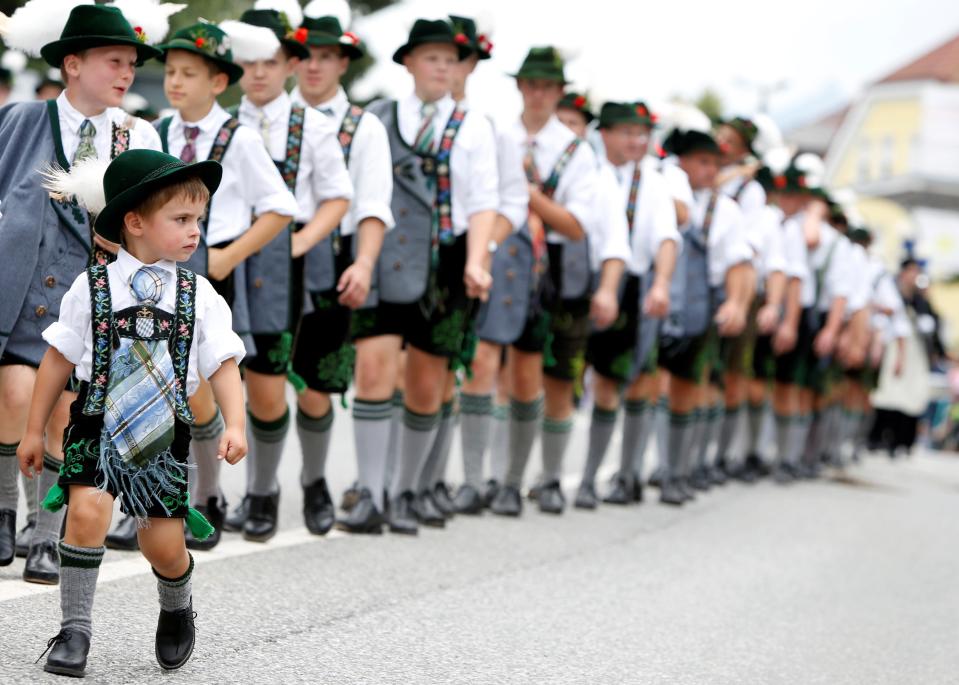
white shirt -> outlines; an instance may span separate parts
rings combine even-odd
[[[370,113],[364,113],[359,121],[351,143],[347,168],[353,191],[353,198],[348,211],[340,225],[340,235],[352,235],[361,221],[372,217],[382,221],[388,231],[395,223],[391,208],[391,201],[393,184],[392,165],[388,136],[385,128],[378,118]],[[332,111],[331,119],[336,127],[337,135],[351,105],[341,86],[333,98],[316,106],[316,110],[328,109]],[[309,107],[296,86],[290,96],[293,103]],[[337,145],[342,149],[337,138]]]
[[[871,302],[875,309],[871,318],[871,326],[882,338],[887,343],[895,339],[905,338],[911,335],[911,325],[901,296],[892,275],[886,271],[885,267],[880,259],[870,254],[867,269],[866,279],[872,288],[872,298]],[[891,310],[891,315],[879,310]]]
[[[246,353],[243,343],[232,330],[232,313],[225,301],[202,276],[197,276],[196,303],[196,316],[187,377],[187,392],[191,397],[198,387],[200,377],[207,379],[216,372],[224,361],[233,358],[239,363]],[[45,329],[42,338],[74,365],[77,379],[89,382],[92,370],[93,340],[91,325],[91,304],[87,273],[82,271],[62,299],[59,320]],[[115,262],[107,266],[112,304],[114,312],[137,305],[137,301],[129,285],[130,279],[143,264],[121,247]],[[176,285],[176,264],[171,261],[160,261],[153,265],[170,274],[156,308],[175,314]]]
[[[593,219],[596,188],[598,178],[596,157],[589,144],[580,144],[564,169],[552,198],[573,215],[584,230],[588,230]],[[532,137],[534,163],[543,183],[549,178],[557,162],[576,135],[553,115],[544,127]],[[502,139],[513,146],[522,161],[525,157],[529,136],[521,120],[517,119],[503,131]],[[548,242],[559,243],[566,242],[568,238],[555,231],[550,231],[547,236]]]
[[[671,194],[674,200],[681,202],[689,208],[693,203],[693,193],[686,174],[678,165],[678,160],[674,155],[658,163],[660,172],[666,181]]]
[[[79,144],[79,130],[84,120],[89,119],[95,128],[94,143],[99,160],[109,160],[112,144],[112,131],[113,123],[121,127],[129,119],[133,121],[134,125],[130,132],[129,149],[145,149],[161,150],[161,143],[157,133],[149,123],[141,119],[133,117],[120,108],[112,107],[93,117],[87,117],[75,109],[68,99],[65,90],[56,99],[63,152],[67,161],[71,162]]]
[[[737,204],[720,192],[715,205],[712,222],[708,230],[708,246],[709,282],[712,287],[719,287],[724,285],[727,271],[738,264],[751,261],[753,254],[745,236],[743,215]],[[702,226],[712,192],[706,189],[694,192],[693,204],[690,208],[690,225]]]
[[[851,277],[850,282],[850,291],[845,312],[845,318],[849,319],[851,315],[861,310],[869,305],[873,294],[873,284],[866,276],[869,270],[868,256],[864,248],[859,244],[846,240],[848,261],[844,265]]]
[[[294,219],[299,223],[305,223],[312,219],[321,203],[333,199],[352,199],[353,189],[338,140],[338,127],[332,118],[325,116],[317,110],[306,108],[304,116],[300,159],[295,188],[295,195],[298,207]],[[244,95],[237,114],[240,122],[260,133],[263,116],[269,123],[269,142],[267,149],[272,159],[280,163],[287,158],[288,129],[292,103],[289,95],[285,91],[262,108],[254,106]]]
[[[753,179],[738,176],[730,179],[723,184],[720,189],[723,193],[737,201],[746,219],[747,223],[752,221],[766,205],[766,195],[761,185]],[[738,198],[733,198],[739,192]]]
[[[822,222],[820,229],[820,241],[816,247],[808,251],[809,275],[803,282],[801,301],[804,308],[816,306],[819,311],[824,312],[829,310],[834,299],[840,297],[848,299],[852,290],[852,279],[857,276],[849,271],[848,241],[827,223]],[[798,223],[801,231],[804,214],[800,212],[786,221]],[[822,285],[817,302],[817,273],[823,269]]]
[[[770,205],[765,205],[751,215],[744,215],[746,223],[746,238],[754,253],[753,264],[757,273],[758,286],[762,289],[769,275],[777,272],[786,273],[787,263],[785,252],[785,234],[782,228],[784,216],[780,208]]]
[[[245,126],[238,126],[222,160],[223,172],[221,183],[212,200],[207,225],[206,241],[211,247],[241,236],[251,225],[252,217],[272,212],[292,218],[297,210],[296,202],[266,151],[259,133]],[[169,154],[179,157],[185,144],[184,125],[197,126],[200,130],[195,141],[196,160],[208,160],[218,132],[231,115],[215,102],[210,112],[198,122],[184,122],[178,112],[172,116],[167,136]]]
[[[783,237],[783,244],[786,261],[785,271],[787,278],[795,278],[804,281],[810,277],[808,253],[804,234],[801,223],[783,218],[780,225]]]
[[[625,212],[625,205],[615,169],[604,159],[599,165],[596,185],[595,200],[596,205],[593,211],[593,220],[587,228],[590,242],[590,257],[592,272],[599,272],[604,261],[615,259],[621,260],[628,266],[631,261],[630,239],[629,229]]]
[[[462,235],[469,227],[469,218],[476,213],[489,210],[498,211],[499,206],[497,152],[496,140],[489,120],[481,114],[467,111],[455,138],[450,158],[451,198],[451,216],[455,235]],[[397,125],[401,138],[412,148],[422,123],[421,109],[423,104],[415,94],[411,94],[397,101]],[[456,104],[449,95],[435,102],[437,108],[432,120],[434,128],[433,142],[435,151]]]
[[[671,239],[681,249],[682,239],[678,229],[673,195],[665,178],[658,170],[660,164],[652,158],[647,157],[640,161],[641,173],[632,228],[628,226],[631,256],[627,266],[632,275],[643,275],[653,267],[656,256],[662,243]],[[619,191],[617,208],[624,217],[636,164],[632,162],[615,168]]]

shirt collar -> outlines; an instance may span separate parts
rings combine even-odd
[[[73,133],[77,134],[82,123],[85,119],[89,119],[97,130],[100,131],[101,127],[107,120],[107,109],[103,110],[100,114],[88,117],[81,113],[72,105],[67,97],[65,89],[56,99],[58,111],[67,124],[66,128]]]
[[[291,105],[290,95],[284,91],[279,96],[262,107],[258,107],[252,104],[245,95],[242,99],[240,109],[243,113],[252,115],[259,117],[260,113],[264,114],[271,123],[281,119],[288,118]]]
[[[328,100],[317,105],[316,109],[320,110],[327,109],[331,109],[338,118],[344,115],[350,104],[348,98],[344,89],[340,86],[334,96]]]
[[[125,249],[121,247],[118,252],[115,263],[118,273],[124,283],[129,283],[130,279],[144,264]],[[161,260],[149,266],[157,268],[166,272],[172,276],[176,276],[176,263],[170,260]],[[173,283],[173,277],[167,283]]]
[[[414,92],[406,96],[403,100],[403,105],[411,111],[415,111],[418,115],[424,103],[423,103]],[[452,111],[455,104],[450,95],[446,94],[434,103],[437,108],[437,113],[434,117],[445,111]]]
[[[198,127],[202,132],[206,133],[222,125],[222,121],[229,117],[228,113],[215,101],[210,111],[203,118],[196,122],[185,122],[179,112],[174,115],[174,119],[172,123],[175,125],[180,124],[187,126]]]

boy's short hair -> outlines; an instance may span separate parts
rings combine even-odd
[[[149,216],[153,214],[173,199],[180,198],[190,201],[196,201],[206,203],[210,200],[210,192],[199,176],[191,176],[179,182],[161,188],[150,195],[132,211],[143,216]]]

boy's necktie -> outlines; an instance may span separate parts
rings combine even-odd
[[[94,143],[94,139],[96,134],[96,129],[92,122],[88,119],[84,119],[79,128],[79,143],[73,157],[72,163],[76,163],[91,158],[97,158],[98,156]]]
[[[193,163],[196,158],[196,150],[195,143],[200,131],[199,127],[191,126],[184,126],[184,133],[185,143],[180,153],[180,159],[185,163]]]

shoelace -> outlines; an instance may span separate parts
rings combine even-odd
[[[48,640],[47,646],[43,653],[38,658],[34,663],[38,663],[58,642],[69,642],[72,637],[72,633],[67,630],[62,630],[55,636]]]

